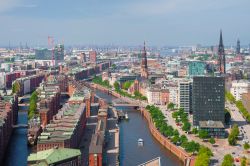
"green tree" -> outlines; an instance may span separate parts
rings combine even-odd
[[[18,94],[20,91],[20,85],[18,81],[15,81],[12,86],[12,94]]]
[[[182,130],[186,131],[190,131],[191,125],[189,122],[184,122],[182,129]]]
[[[244,149],[247,150],[250,148],[250,145],[247,143],[244,144]]]
[[[195,166],[209,166],[210,157],[213,156],[213,155],[210,149],[206,147],[202,146],[200,146],[198,154],[195,162]]]
[[[231,116],[230,112],[226,109],[225,110],[225,123],[228,124],[229,124],[230,120],[231,120]]]
[[[168,109],[173,110],[175,106],[175,104],[174,104],[171,102],[170,102],[167,107]]]
[[[117,81],[114,83],[114,87],[116,91],[119,91],[120,90],[120,86],[118,82]]]
[[[133,83],[133,81],[127,81],[123,84],[122,88],[126,90],[128,90]]]
[[[234,164],[234,159],[231,154],[227,154],[226,156],[225,154],[222,164],[222,166],[233,166]]]
[[[193,134],[197,134],[198,133],[198,129],[197,128],[193,128],[192,131]]]
[[[239,129],[237,124],[234,124],[232,128],[231,127],[231,131],[228,137],[228,141],[230,145],[236,145],[237,141],[237,138],[239,134]]]
[[[226,91],[225,92],[225,97],[229,102],[233,103],[237,102],[236,101],[234,97],[230,92]]]
[[[242,157],[240,161],[241,161],[241,166],[247,166],[247,161],[245,156],[243,157]]]
[[[199,130],[198,134],[199,138],[204,139],[208,138],[208,136],[209,136],[207,131],[203,130]]]
[[[209,141],[211,144],[215,144],[215,140],[212,136],[209,140]]]

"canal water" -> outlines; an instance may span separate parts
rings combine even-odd
[[[18,128],[13,130],[12,136],[10,140],[7,152],[5,156],[5,160],[4,165],[7,166],[26,166],[27,164],[27,157],[30,152],[30,151],[27,146],[27,129],[25,128]],[[27,113],[25,112],[19,112],[18,119],[18,124],[27,124]]]
[[[178,159],[177,157],[172,154],[166,149],[158,143],[150,133],[147,124],[146,120],[142,117],[138,111],[131,109],[127,107],[122,107],[123,110],[128,113],[129,119],[128,121],[123,121],[119,124],[120,130],[120,166],[135,166],[157,157],[161,157],[161,162],[162,166],[179,166],[184,165]],[[5,159],[4,166],[27,166],[27,157],[30,153],[31,150],[27,147],[27,128],[20,128],[18,129],[14,129],[8,148]],[[19,112],[18,120],[18,124],[27,124],[27,113],[23,112]],[[105,99],[109,102],[117,98],[115,98],[100,91],[96,91],[96,94],[100,97]],[[144,141],[144,146],[139,148],[136,141],[141,137]]]
[[[150,133],[146,120],[144,119],[138,111],[127,107],[123,107],[118,110],[122,110],[128,113],[129,119],[128,121],[123,121],[119,123],[120,131],[120,162],[121,166],[136,166],[154,158],[160,157],[162,166],[179,166],[183,165],[181,161],[169,151],[159,144]],[[96,93],[99,97],[106,99],[110,103],[115,98],[97,90]],[[137,142],[140,137],[144,140],[144,146],[139,148]]]

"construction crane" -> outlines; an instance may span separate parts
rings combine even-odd
[[[51,48],[52,54],[52,60],[51,58],[52,62],[52,66],[56,65],[55,64],[54,50],[54,37],[50,36],[48,36],[48,47]]]

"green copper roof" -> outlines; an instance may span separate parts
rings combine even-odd
[[[40,151],[36,153],[30,154],[28,157],[28,162],[35,161],[39,164],[34,164],[38,166],[43,166],[45,163],[50,164],[57,163],[57,162],[72,158],[74,157],[81,156],[81,154],[80,150],[76,149],[62,148],[57,148],[59,149],[53,148],[55,149],[44,150],[46,151]]]

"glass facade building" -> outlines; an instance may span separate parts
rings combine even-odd
[[[206,77],[198,76],[193,78],[193,87],[192,100],[193,122],[194,126],[199,126],[199,122],[202,121],[221,121],[224,125],[224,119],[225,97],[224,93],[225,89],[225,84],[224,77]]]
[[[189,65],[188,72],[188,73],[190,77],[197,76],[204,76],[205,72],[205,63],[200,61],[190,61],[188,67]]]

